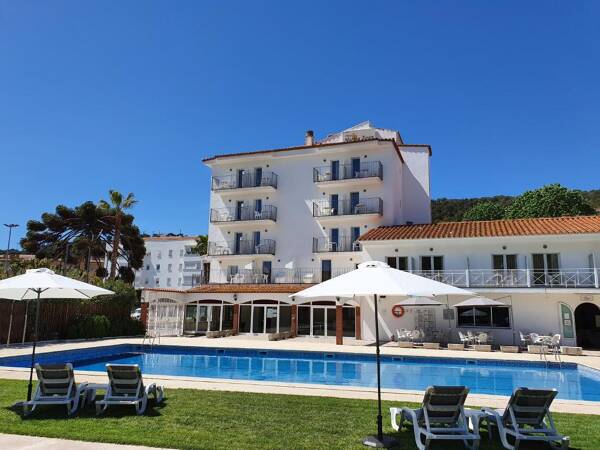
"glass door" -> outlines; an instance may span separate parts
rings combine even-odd
[[[312,336],[325,336],[325,313],[326,309],[321,307],[312,307],[312,318],[313,316],[312,325]]]
[[[264,306],[253,306],[252,330],[253,333],[259,334],[264,333],[265,307]]]
[[[277,333],[277,306],[270,306],[265,308],[266,309],[265,322],[265,333]]]
[[[336,312],[335,308],[327,308],[325,309],[326,315],[326,336],[331,336],[335,337],[336,335]]]
[[[185,309],[184,324],[184,332],[188,332],[195,333],[196,331],[197,308],[197,304],[188,304]]]
[[[209,306],[209,331],[220,331],[221,313],[221,306],[216,305],[214,306]]]
[[[196,330],[198,332],[206,332],[208,329],[208,308],[210,307],[203,305],[198,305],[197,321]]]

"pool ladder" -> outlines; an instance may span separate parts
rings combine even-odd
[[[554,357],[554,361],[559,363],[559,367],[562,368],[562,363],[560,346],[556,345],[549,346],[547,345],[540,345],[540,360],[544,360],[547,367],[549,363],[548,358],[548,349]]]
[[[146,332],[143,339],[142,344],[143,347],[146,343],[152,348],[155,345],[157,338],[160,345],[160,334],[159,332],[151,333]]]

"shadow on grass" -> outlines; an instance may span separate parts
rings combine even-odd
[[[73,416],[67,415],[66,406],[60,405],[40,405],[28,416],[24,416],[22,406],[18,403],[3,408],[16,414],[24,421],[47,420],[60,420],[82,418],[94,418],[100,420],[104,418],[147,417],[159,417],[163,414],[159,411],[169,404],[165,399],[159,405],[153,400],[149,400],[148,405],[143,415],[137,415],[135,411],[135,407],[131,405],[111,405],[102,415],[96,415],[94,404],[87,404],[80,408]]]

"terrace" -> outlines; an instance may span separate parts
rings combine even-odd
[[[275,255],[275,241],[271,239],[262,239],[258,240],[250,239],[240,239],[233,242],[209,242],[208,247],[208,256],[224,256],[247,255]]]
[[[383,179],[383,167],[381,161],[361,161],[357,159],[355,162],[348,164],[332,164],[328,166],[316,167],[313,170],[313,181],[318,184],[327,185],[335,184],[335,185],[371,182],[381,182]]]
[[[212,178],[211,187],[212,191],[230,191],[239,189],[258,190],[273,190],[277,188],[278,176],[272,172],[265,172],[261,170],[255,170],[254,172],[242,170],[235,174],[220,176],[213,176]]]
[[[379,216],[383,214],[383,200],[378,196],[373,198],[347,199],[343,199],[335,201],[327,200],[319,200],[313,202],[313,217],[320,218],[324,218],[344,216],[369,215],[377,215]]]

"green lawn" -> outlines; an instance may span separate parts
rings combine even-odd
[[[64,407],[37,410],[30,418],[24,419],[11,406],[26,395],[26,382],[0,379],[0,432],[95,441],[190,449],[361,449],[361,438],[374,432],[375,426],[376,401],[296,396],[167,389],[165,403],[157,408],[151,401],[146,416],[136,417],[133,408],[111,408],[105,416],[95,417],[92,407],[81,411],[74,417],[67,420]],[[595,450],[600,448],[600,416],[556,414],[555,418],[560,431],[572,437],[572,448]],[[412,432],[405,430],[395,434],[403,449],[415,449]],[[385,433],[392,433],[387,410],[393,404],[384,402]],[[483,437],[481,449],[501,449],[499,445]],[[439,442],[433,449],[461,449],[461,445],[451,446]],[[528,445],[521,448],[547,448],[539,445]]]

